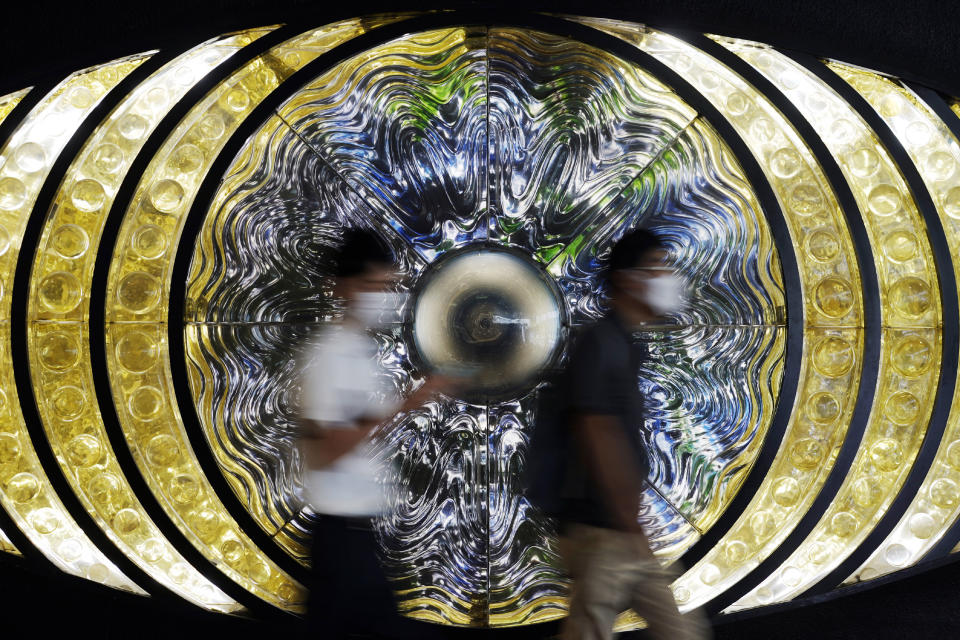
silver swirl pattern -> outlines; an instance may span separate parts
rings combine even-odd
[[[637,380],[647,394],[651,484],[639,515],[661,552],[675,558],[720,514],[748,470],[773,412],[782,359],[782,290],[776,253],[747,182],[712,129],[673,93],[641,69],[602,51],[553,36],[514,30],[466,28],[417,34],[371,49],[325,72],[283,104],[239,154],[218,193],[197,243],[188,295],[188,327],[202,347],[190,363],[191,380],[204,431],[233,489],[258,521],[293,556],[305,562],[311,515],[300,498],[299,461],[291,448],[295,426],[296,353],[314,330],[339,313],[331,294],[332,254],[345,227],[372,227],[399,251],[405,287],[414,287],[425,266],[445,251],[485,240],[512,245],[540,264],[561,288],[572,324],[583,324],[605,311],[602,267],[610,244],[628,229],[646,223],[667,239],[673,261],[687,277],[693,304],[672,326],[639,334],[652,356]],[[383,561],[407,612],[420,618],[462,625],[509,625],[561,616],[567,587],[550,525],[523,497],[520,484],[529,437],[536,418],[532,394],[479,406],[446,397],[379,429],[376,446],[395,510],[377,523]],[[400,394],[420,384],[401,330],[379,332],[380,363]]]

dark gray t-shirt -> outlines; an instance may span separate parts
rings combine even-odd
[[[584,330],[575,343],[564,380],[562,392],[567,400],[567,418],[560,427],[569,430],[576,415],[602,415],[616,417],[632,450],[641,479],[647,477],[649,466],[640,434],[643,427],[643,400],[638,387],[638,371],[644,357],[643,347],[631,341],[630,334],[616,316],[611,314]],[[570,446],[567,456],[568,465],[562,490],[563,512],[560,519],[610,528],[617,528],[600,492],[585,469],[575,440],[569,432],[566,439]]]

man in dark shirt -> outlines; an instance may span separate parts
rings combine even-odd
[[[618,614],[630,607],[646,620],[651,638],[709,638],[709,627],[700,611],[681,617],[669,587],[675,575],[656,560],[638,520],[639,500],[649,467],[640,436],[643,425],[643,401],[638,388],[638,371],[643,355],[629,334],[644,325],[656,323],[663,315],[682,307],[682,290],[678,280],[666,263],[667,253],[661,241],[648,230],[636,230],[619,241],[611,253],[608,274],[611,298],[611,312],[580,335],[572,352],[569,367],[560,385],[566,403],[565,417],[556,424],[568,444],[560,498],[561,537],[559,550],[574,580],[570,611],[562,636],[564,640],[611,638],[614,621]]]

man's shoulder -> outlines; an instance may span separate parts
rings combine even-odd
[[[591,324],[582,328],[577,339],[579,347],[587,349],[619,349],[629,340],[614,319],[609,316],[604,316]]]

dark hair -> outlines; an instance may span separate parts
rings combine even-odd
[[[344,233],[343,242],[338,253],[336,270],[334,275],[338,278],[355,276],[363,273],[372,266],[393,266],[395,262],[394,254],[377,236],[366,230],[353,229]]]
[[[667,245],[655,234],[646,228],[639,228],[627,233],[618,240],[612,249],[608,261],[607,272],[633,268],[642,262],[649,252],[667,250]]]

